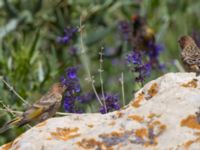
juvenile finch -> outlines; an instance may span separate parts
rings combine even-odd
[[[150,43],[154,44],[155,42],[155,35],[154,30],[147,25],[145,18],[138,15],[134,15],[133,17],[132,15],[132,20],[133,30],[132,34],[133,36],[133,40],[134,46],[136,50],[147,50],[150,48],[148,47]]]
[[[53,85],[49,91],[36,102],[29,107],[23,114],[8,122],[1,128],[0,129],[0,133],[3,133],[14,125],[18,127],[22,126],[34,120],[36,120],[39,122],[41,122],[53,116],[59,108],[61,104],[62,96],[62,95],[65,90],[67,88],[59,83],[57,83]]]
[[[185,70],[189,72],[196,72],[197,75],[199,75],[200,71],[200,50],[198,46],[196,44],[192,37],[188,36],[182,36],[179,41],[178,41],[181,48],[182,49],[181,54],[181,59],[183,63]]]

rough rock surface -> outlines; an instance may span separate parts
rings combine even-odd
[[[195,150],[200,150],[200,125],[198,119],[200,123],[200,114],[198,114],[200,103],[200,77],[196,77],[194,73],[169,73],[145,85],[141,90],[137,92],[133,101],[128,105],[119,111],[113,112],[105,115],[97,114],[83,114],[79,115],[75,114],[63,117],[52,118],[35,126],[10,143],[3,145],[0,149],[5,150],[9,149],[14,150],[116,150]]]

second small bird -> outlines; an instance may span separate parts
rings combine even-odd
[[[188,36],[182,36],[179,41],[178,41],[181,48],[182,49],[181,54],[181,59],[183,63],[184,67],[184,69],[188,72],[196,72],[196,75],[199,75],[200,73],[200,49],[196,44],[192,37]]]

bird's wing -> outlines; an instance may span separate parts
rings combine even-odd
[[[28,117],[28,118],[32,119],[40,115],[41,115],[42,111],[43,113],[44,107],[40,106],[33,104],[35,105],[31,105],[33,106],[28,110],[24,112],[24,116]]]
[[[200,66],[200,55],[194,55],[187,57],[183,58],[183,61],[189,65],[196,65]]]
[[[50,106],[55,104],[54,100],[56,98],[52,95],[54,94],[47,94],[45,95],[38,100],[37,102],[32,105],[24,112],[22,116],[23,116],[23,120],[27,121],[26,122],[38,117],[39,116],[43,113],[47,111],[49,107],[52,107]]]
[[[47,94],[40,98],[40,99],[36,104],[42,105],[46,104],[47,105],[50,103],[57,101],[61,101],[62,97],[62,95],[61,94],[51,93],[47,93]]]
[[[30,121],[40,117],[43,114],[47,112],[51,112],[51,108],[52,110],[56,104],[61,102],[62,96],[62,95],[49,92],[50,93],[48,93],[43,96],[36,102],[24,112],[22,116],[23,118],[19,125],[20,126]]]

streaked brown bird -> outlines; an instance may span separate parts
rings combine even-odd
[[[36,102],[29,107],[23,114],[8,122],[1,128],[0,129],[0,133],[3,133],[14,125],[18,127],[22,126],[32,121],[34,121],[41,122],[53,116],[60,107],[62,98],[62,95],[66,88],[66,87],[59,83],[55,83],[48,92],[44,95]]]
[[[200,73],[200,49],[196,44],[192,37],[188,36],[182,36],[179,41],[178,41],[181,48],[182,49],[181,54],[181,59],[183,63],[184,69],[188,72],[196,72],[196,75],[199,75]]]
[[[132,34],[133,36],[133,40],[134,48],[137,50],[147,50],[150,48],[148,47],[150,43],[154,44],[155,42],[155,33],[153,29],[148,26],[146,21],[145,18],[138,15],[134,15],[133,17],[132,15],[132,20],[133,30]]]

